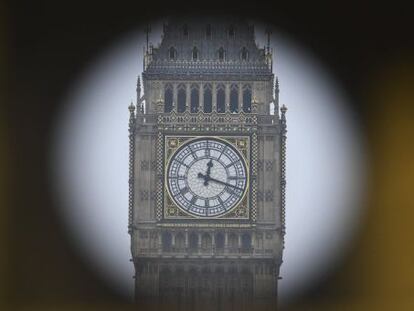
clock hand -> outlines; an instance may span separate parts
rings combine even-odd
[[[222,181],[209,177],[208,176],[208,180],[224,185],[230,187],[234,188],[241,191],[244,191],[244,189],[238,187]]]
[[[211,158],[210,160],[207,164],[207,168],[206,175],[208,177],[210,177],[211,169],[213,167],[213,163]],[[208,179],[206,178],[204,182],[204,185],[207,186],[208,186]]]
[[[209,176],[201,174],[203,173],[198,173],[198,178],[204,178],[204,184],[208,183],[208,181],[212,181],[226,186],[231,187],[238,190],[243,191],[245,190],[243,189],[238,187],[222,181],[212,178]]]

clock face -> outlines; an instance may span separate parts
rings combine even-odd
[[[248,179],[246,163],[244,159],[236,149],[228,143],[222,140],[214,138],[199,138],[186,143],[175,152],[169,162],[166,176],[168,189],[172,198],[181,209],[190,214],[199,217],[215,217],[223,214],[229,211],[238,204],[243,197],[247,189]]]

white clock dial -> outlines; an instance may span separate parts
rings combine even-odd
[[[167,169],[167,186],[172,198],[179,207],[188,213],[198,217],[215,217],[223,214],[229,211],[238,204],[246,192],[248,183],[248,176],[247,167],[245,161],[238,151],[230,144],[219,139],[213,138],[200,138],[191,141],[180,147],[173,155],[169,162]]]

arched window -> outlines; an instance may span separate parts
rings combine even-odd
[[[241,55],[241,59],[245,61],[248,60],[248,51],[246,47],[243,47],[240,54]]]
[[[184,84],[180,84],[177,88],[177,112],[181,113],[185,112],[186,108],[186,87]]]
[[[238,86],[235,84],[234,83],[231,87],[230,94],[230,112],[233,113],[237,113],[238,111],[238,105],[239,107],[238,98],[239,93]]]
[[[217,87],[217,112],[220,113],[224,113],[225,111],[225,89],[224,85],[220,84]]]
[[[247,252],[251,250],[251,235],[247,233],[244,233],[242,236],[242,250],[245,252]]]
[[[222,61],[226,60],[225,59],[225,51],[223,47],[220,47],[218,51],[219,60]]]
[[[162,236],[162,246],[164,251],[170,251],[171,249],[172,241],[172,237],[170,233],[168,232],[164,232]]]
[[[189,236],[189,246],[190,250],[196,250],[198,247],[198,237],[196,233],[191,233]]]
[[[207,39],[211,39],[212,29],[211,31],[211,26],[209,23],[206,27],[206,35]]]
[[[223,249],[224,247],[224,237],[223,233],[217,233],[215,237],[215,243],[216,249]]]
[[[204,99],[203,97],[204,103],[204,112],[207,113],[211,113],[212,111],[212,89],[210,84],[206,84],[204,87]]]
[[[235,35],[235,29],[233,25],[230,25],[228,32],[230,38],[233,38]]]
[[[165,87],[164,92],[164,111],[167,113],[171,112],[173,109],[173,88],[171,84],[167,84]]]
[[[191,100],[190,109],[191,113],[197,113],[199,109],[199,89],[198,85],[195,84],[191,86]]]
[[[252,96],[251,88],[249,85],[245,85],[243,88],[243,111],[247,113],[249,113],[251,112]]]
[[[174,47],[170,47],[169,50],[169,59],[171,60],[175,60],[177,56],[177,53],[175,48]]]
[[[199,56],[199,52],[197,48],[195,47],[193,47],[192,53],[192,57],[193,61],[194,61],[198,60]]]

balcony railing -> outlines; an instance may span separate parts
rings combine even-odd
[[[142,125],[146,124],[151,125],[159,124],[181,126],[193,126],[195,127],[201,124],[205,125],[209,124],[226,127],[232,126],[247,125],[253,126],[258,125],[273,125],[278,123],[278,117],[274,115],[260,115],[242,112],[237,114],[225,113],[191,113],[187,112],[183,113],[170,112],[172,113],[148,114],[137,114],[136,119],[137,123]]]
[[[200,256],[205,257],[222,256],[226,257],[239,256],[251,256],[268,257],[273,255],[273,250],[269,249],[268,250],[249,248],[213,248],[209,247],[205,248],[185,248],[171,247],[169,248],[143,248],[139,250],[140,256],[158,256],[162,254],[163,256],[180,257],[198,257]]]

